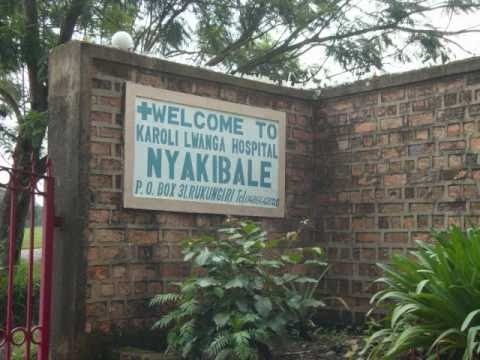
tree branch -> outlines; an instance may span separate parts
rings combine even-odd
[[[71,4],[68,9],[65,15],[64,20],[61,26],[60,35],[58,40],[58,44],[62,44],[66,42],[70,41],[73,35],[77,21],[83,11],[84,8],[87,4],[87,0],[72,0]]]

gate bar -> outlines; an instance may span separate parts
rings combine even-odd
[[[13,325],[13,287],[14,265],[15,248],[16,226],[15,222],[16,220],[16,194],[17,178],[15,168],[13,168],[11,179],[12,188],[10,190],[10,211],[8,244],[9,242],[8,261],[8,276],[6,318],[5,337],[5,358],[10,360],[11,356],[12,327]]]
[[[50,329],[51,307],[52,303],[51,299],[52,293],[53,242],[55,214],[54,207],[54,180],[51,160],[47,158],[46,169],[46,176],[44,179],[45,195],[45,202],[43,210],[43,224],[42,259],[42,269],[41,271],[42,277],[40,299],[40,317],[39,322],[41,330],[41,338],[40,347],[38,355],[38,360],[48,360],[49,355],[50,335]]]

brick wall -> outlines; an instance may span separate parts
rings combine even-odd
[[[461,226],[479,223],[480,205],[478,182],[480,178],[480,59],[473,59],[415,72],[377,78],[323,91],[319,98],[313,92],[290,89],[232,77],[196,68],[84,43],[72,42],[54,50],[50,58],[49,95],[49,152],[55,166],[57,215],[63,218],[63,226],[56,230],[53,338],[53,359],[84,359],[97,335],[148,329],[154,315],[147,305],[153,294],[171,290],[171,282],[188,275],[189,265],[182,262],[179,242],[186,237],[210,230],[224,220],[224,216],[125,209],[122,205],[123,173],[124,85],[125,81],[238,103],[281,110],[287,112],[286,215],[284,219],[259,219],[267,231],[276,234],[296,229],[301,219],[312,218],[313,231],[305,234],[304,243],[325,247],[331,267],[322,289],[325,294],[342,296],[352,311],[328,311],[324,316],[358,322],[369,308],[369,296],[375,289],[372,280],[379,275],[375,262],[386,262],[394,252],[405,253],[417,239],[429,240],[430,228],[445,228],[452,223]]]
[[[106,48],[74,42],[56,50],[51,57],[51,117],[53,123],[49,139],[50,153],[57,164],[57,193],[78,193],[74,198],[82,201],[57,199],[57,207],[66,221],[65,227],[57,232],[58,242],[68,241],[78,247],[71,261],[79,264],[70,281],[77,281],[77,292],[69,297],[75,304],[73,321],[77,326],[76,332],[67,337],[59,330],[55,338],[59,345],[58,357],[73,358],[72,352],[86,349],[77,349],[80,338],[89,339],[89,334],[94,335],[150,328],[154,317],[147,304],[154,294],[172,290],[171,282],[179,280],[188,274],[189,266],[182,261],[180,241],[189,236],[207,231],[224,220],[225,216],[126,209],[122,206],[123,172],[123,129],[124,125],[123,102],[125,81],[238,103],[281,110],[287,112],[286,203],[286,217],[282,219],[260,219],[266,229],[274,234],[296,229],[301,219],[311,217],[312,205],[313,146],[312,105],[305,93],[230,77],[207,71],[165,62]],[[78,120],[80,127],[74,135],[68,128],[78,126],[75,122],[65,123],[64,114],[69,111],[80,112]],[[64,58],[78,59],[77,68],[61,75]],[[81,165],[73,165],[64,158],[66,149],[76,148],[72,157],[82,158]],[[69,301],[59,295],[64,284],[59,283],[55,294],[57,307],[60,308]],[[80,184],[67,189],[65,179],[77,172]],[[74,88],[65,89],[76,71],[82,74],[80,83],[75,83]],[[65,97],[78,91],[80,102],[65,105]],[[57,248],[57,258],[65,259],[67,250]],[[65,268],[68,272],[73,264],[64,261],[58,268]],[[72,216],[73,208],[78,209],[78,218]],[[65,233],[75,225],[77,230]],[[67,323],[56,328],[68,327]],[[55,141],[60,138],[66,141]]]
[[[479,65],[476,59],[475,66],[469,65],[470,73],[428,78],[428,70],[378,79],[381,85],[375,86],[374,79],[340,89],[327,90],[316,109],[315,168],[315,217],[317,229],[316,240],[327,252],[332,267],[325,285],[325,293],[340,295],[346,300],[358,321],[369,308],[368,300],[375,287],[370,281],[379,275],[375,262],[386,262],[393,253],[404,253],[413,246],[415,240],[430,240],[430,229],[443,229],[452,224],[463,227],[472,224],[479,225],[480,198],[478,181],[480,177],[480,73],[471,70]],[[455,69],[455,64],[444,67],[444,73]],[[350,320],[350,314],[343,312],[344,320]],[[394,82],[404,83],[390,88]],[[417,82],[420,77],[426,77],[425,81]],[[342,97],[342,92],[351,93]]]

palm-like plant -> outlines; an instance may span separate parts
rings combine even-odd
[[[362,353],[369,359],[395,359],[411,351],[422,351],[428,359],[458,359],[469,360],[480,359],[480,229],[469,229],[464,231],[454,227],[447,231],[435,233],[433,243],[418,242],[418,249],[412,251],[411,256],[395,255],[390,265],[379,265],[383,270],[385,275],[377,281],[384,284],[384,289],[375,294],[371,302],[377,306],[381,306],[387,309],[383,327],[370,336]]]

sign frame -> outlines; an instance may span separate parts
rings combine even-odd
[[[146,86],[132,82],[126,82],[125,99],[124,138],[123,203],[125,208],[192,213],[219,214],[241,216],[270,217],[281,218],[285,216],[285,181],[286,149],[286,113],[266,108],[257,107],[179,92]],[[279,206],[275,208],[257,207],[250,205],[239,205],[201,202],[185,200],[145,198],[133,196],[133,188],[135,149],[135,109],[137,96],[155,101],[163,101],[188,106],[223,112],[265,120],[278,122],[278,172],[277,185],[279,201]]]

